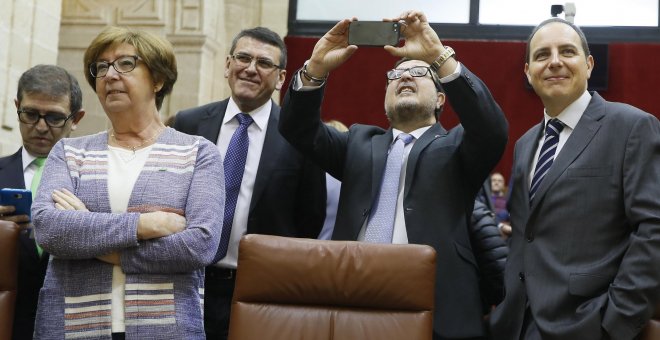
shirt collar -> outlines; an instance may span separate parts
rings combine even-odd
[[[250,115],[258,129],[263,131],[266,128],[272,107],[272,100],[268,100],[265,104],[258,108],[252,111],[248,112],[243,112]],[[242,112],[237,105],[234,100],[230,97],[223,120],[223,125],[225,125],[234,119],[235,115]]]
[[[36,157],[32,155],[23,147],[21,152],[22,160],[23,172],[27,171],[26,170],[32,163],[37,157]]]
[[[573,130],[576,126],[591,100],[591,96],[588,91],[585,91],[579,98],[565,108],[556,118],[560,120],[563,124]],[[553,118],[549,116],[544,109],[544,126],[546,126],[548,121]]]
[[[425,131],[426,132],[433,125],[429,125],[421,128],[419,128],[409,133],[411,135],[415,138],[415,140],[419,139]],[[400,134],[404,132],[395,128],[392,128],[393,134],[393,138],[392,142],[394,142],[398,136]]]

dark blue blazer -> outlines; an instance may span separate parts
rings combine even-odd
[[[32,339],[39,292],[43,284],[48,263],[48,254],[45,252],[39,257],[34,239],[30,237],[29,232],[24,230],[20,232],[19,241],[19,246],[18,287],[13,328],[13,339],[17,340]],[[0,158],[0,188],[18,188],[22,189],[26,188],[24,181],[21,151],[23,149],[19,149],[15,154],[5,157]]]

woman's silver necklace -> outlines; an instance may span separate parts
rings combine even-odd
[[[110,136],[114,141],[117,145],[125,149],[128,149],[133,151],[133,155],[135,155],[136,150],[141,148],[152,141],[158,136],[160,135],[164,128],[159,128],[157,132],[151,137],[142,141],[139,145],[135,146],[131,146],[125,145],[119,142],[116,137],[114,133],[114,130],[111,130],[110,135]]]

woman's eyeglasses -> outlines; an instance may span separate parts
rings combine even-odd
[[[89,66],[89,71],[93,77],[98,78],[104,77],[107,73],[111,65],[117,72],[122,74],[130,72],[134,70],[140,57],[136,55],[130,56],[122,56],[118,58],[111,62],[104,61],[100,61],[92,62]]]

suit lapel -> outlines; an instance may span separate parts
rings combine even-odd
[[[564,173],[568,167],[583,151],[596,134],[601,125],[600,120],[603,116],[605,112],[603,106],[604,101],[601,97],[594,93],[592,100],[580,119],[574,130],[555,159],[551,167],[546,175],[543,179],[536,193],[531,209],[533,210],[543,198],[549,189],[562,173]]]
[[[524,197],[528,200],[529,198],[529,192],[531,180],[530,175],[533,170],[532,166],[538,145],[539,141],[543,135],[545,126],[543,121],[531,129],[537,131],[531,135],[531,140],[521,143],[519,153],[522,158],[519,164],[523,164],[521,170],[523,179],[522,184]],[[529,204],[525,205],[529,207]]]
[[[447,132],[440,124],[434,124],[427,131],[426,130],[414,144],[408,156],[404,186],[404,198],[407,196],[411,187],[419,157],[424,149],[433,141],[436,139],[446,136]]]
[[[200,122],[199,122],[197,134],[211,141],[215,144],[217,144],[217,141],[220,131],[228,102],[228,99],[227,99],[209,107],[206,116],[202,118]]]
[[[8,187],[9,188],[18,188],[22,189],[26,188],[24,181],[22,159],[22,148],[18,148],[20,149],[14,154],[1,159],[0,160],[0,188]]]
[[[375,202],[376,198],[378,195],[380,188],[390,145],[393,139],[393,132],[391,128],[384,134],[374,136],[372,139],[372,179],[371,202]]]
[[[268,183],[270,176],[276,167],[280,158],[279,156],[286,145],[285,141],[278,131],[279,114],[280,110],[279,106],[273,103],[269,117],[268,124],[258,168],[255,180],[252,197],[250,204],[250,212],[251,212],[259,200],[260,196],[263,192]]]

